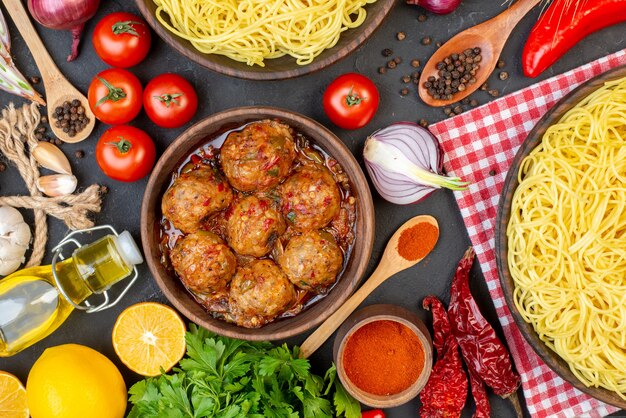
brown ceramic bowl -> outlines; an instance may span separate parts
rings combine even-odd
[[[337,44],[331,48],[326,50],[316,57],[312,63],[304,66],[297,64],[295,59],[289,56],[285,56],[275,59],[265,60],[265,67],[256,66],[249,66],[245,63],[235,61],[225,56],[214,54],[205,54],[195,49],[190,42],[175,35],[162,26],[155,16],[156,6],[153,0],[136,0],[136,3],[147,22],[160,37],[168,44],[186,57],[211,70],[230,76],[255,80],[275,80],[291,78],[304,75],[326,67],[345,57],[366,41],[381,24],[396,2],[395,0],[378,0],[372,4],[366,5],[367,17],[361,26],[343,32]]]
[[[534,350],[547,365],[561,377],[583,392],[597,399],[623,409],[626,409],[626,401],[614,392],[603,388],[587,387],[572,373],[567,363],[543,342],[530,324],[524,321],[514,302],[513,295],[515,285],[509,269],[507,260],[508,248],[508,242],[506,232],[511,213],[512,197],[519,184],[517,176],[523,159],[538,145],[547,129],[559,120],[569,110],[608,81],[626,77],[626,65],[607,72],[584,83],[564,97],[549,111],[540,120],[528,136],[518,151],[507,174],[501,194],[497,216],[495,238],[497,267],[501,283],[508,306],[522,334]]]
[[[339,378],[346,390],[356,399],[363,404],[376,408],[392,408],[408,402],[416,397],[426,384],[431,373],[433,357],[432,350],[432,341],[428,330],[416,314],[404,308],[395,305],[385,304],[369,305],[352,314],[339,329],[334,341],[333,356]],[[357,387],[347,376],[344,366],[343,355],[347,341],[356,331],[366,324],[382,320],[396,321],[406,326],[414,332],[420,341],[424,349],[424,368],[414,383],[405,390],[394,395],[382,396],[370,394]]]
[[[304,332],[324,321],[347,299],[356,288],[364,273],[369,261],[374,239],[374,211],[372,199],[367,181],[355,158],[346,146],[330,131],[315,121],[292,111],[268,107],[243,107],[224,111],[213,115],[197,123],[185,131],[171,144],[160,158],[151,174],[143,199],[141,214],[142,245],[149,268],[158,285],[171,303],[190,320],[216,333],[230,337],[251,340],[271,340],[284,339]],[[182,161],[196,149],[221,133],[249,122],[266,118],[278,118],[311,139],[339,162],[349,177],[357,203],[356,237],[351,254],[343,273],[328,295],[294,317],[281,319],[256,329],[248,329],[214,318],[193,298],[173,272],[165,268],[160,262],[161,254],[158,236],[161,217],[161,200],[173,173]]]

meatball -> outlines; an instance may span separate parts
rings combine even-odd
[[[233,318],[238,325],[250,328],[257,328],[272,320],[291,306],[296,301],[296,293],[294,287],[287,277],[273,261],[266,259],[262,260],[255,260],[244,266],[239,267],[236,272],[231,284],[229,301]]]
[[[186,233],[198,231],[201,227],[201,222],[211,214],[226,209],[230,204],[233,198],[232,188],[216,171],[209,167],[203,167],[180,175],[165,193],[162,200],[162,215],[171,222],[174,227]]]
[[[324,227],[337,216],[340,210],[341,200],[339,189],[331,173],[325,167],[308,165],[301,168],[281,185],[279,191],[282,201],[282,212],[295,228],[301,231],[316,230]]]
[[[286,229],[286,224],[280,212],[273,206],[273,202],[266,198],[252,195],[243,198],[232,205],[227,214],[228,219],[226,229],[226,236],[231,247],[239,254],[261,257],[270,252],[276,240]]]
[[[263,191],[271,189],[278,185],[288,174],[295,158],[295,148],[294,141],[288,126],[279,122],[267,120],[247,125],[243,130],[229,134],[220,151],[223,171],[233,187],[242,191]]]
[[[222,239],[213,233],[206,231],[201,231],[187,235],[178,241],[170,253],[171,264],[185,286],[190,290],[199,294],[207,294],[221,291],[227,286],[235,272],[237,264],[235,255]]]
[[[332,235],[326,232],[310,231],[294,237],[289,241],[284,251],[279,258],[278,261],[282,269],[293,284],[305,290],[321,290],[334,283],[337,276],[342,267],[343,259],[342,251],[336,243]]]

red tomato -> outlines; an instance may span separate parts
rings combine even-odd
[[[151,42],[151,34],[149,29],[144,20],[134,14],[119,12],[107,15],[99,21],[95,28],[92,40],[97,55],[107,64],[116,67],[127,68],[138,64],[145,58],[149,51]]]
[[[175,74],[162,74],[151,80],[146,86],[143,96],[143,106],[148,116],[156,125],[166,128],[175,128],[183,125],[193,118],[197,110],[198,104],[198,100],[197,95],[193,87],[187,80],[180,76]]]
[[[99,73],[91,82],[88,92],[88,99],[90,107],[97,119],[105,123],[114,125],[123,124],[129,122],[139,114],[142,106],[142,89],[141,84],[137,77],[128,71],[121,69],[108,69]]]
[[[126,125],[115,126],[107,130],[98,141],[95,153],[97,163],[105,174],[109,177],[116,180],[127,182],[132,182],[140,179],[146,176],[151,170],[154,164],[156,156],[155,146],[151,138],[143,131],[137,128]]]
[[[372,119],[378,108],[379,102],[379,94],[377,89],[373,82],[365,76],[355,73],[347,73],[336,78],[326,89],[323,96],[323,107],[325,112],[333,123],[342,128],[347,129],[357,129],[363,127]]]

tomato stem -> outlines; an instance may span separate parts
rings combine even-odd
[[[122,34],[127,33],[131,35],[139,37],[139,34],[132,25],[134,24],[139,25],[143,24],[141,22],[133,21],[119,21],[112,25],[111,29],[112,29],[113,34],[118,35]]]
[[[178,105],[180,104],[177,98],[183,96],[183,93],[176,93],[172,94],[165,94],[153,96],[155,98],[163,103],[169,108],[172,103]]]
[[[109,142],[109,144],[115,146],[121,154],[125,154],[130,151],[132,147],[132,143],[121,136],[119,136],[120,141],[116,142]]]
[[[109,100],[116,102],[126,97],[126,94],[122,88],[115,87],[102,77],[97,77],[100,81],[108,90],[108,94],[97,101],[96,107],[104,103]]]
[[[357,105],[358,105],[364,100],[366,100],[366,97],[360,97],[357,93],[353,93],[353,87],[352,85],[346,97],[346,104],[350,107]]]

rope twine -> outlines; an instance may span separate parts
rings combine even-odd
[[[34,210],[35,220],[34,237],[31,255],[26,267],[40,265],[44,256],[48,237],[47,214],[62,220],[70,230],[90,228],[95,225],[89,214],[101,212],[101,187],[97,185],[91,185],[81,193],[55,197],[45,197],[37,188],[36,183],[40,175],[36,161],[29,151],[37,145],[38,141],[35,137],[35,131],[39,124],[41,116],[37,104],[24,105],[21,109],[16,109],[12,103],[2,111],[0,122],[0,151],[12,164],[16,166],[28,189],[30,196],[0,196],[0,206],[9,206]]]

